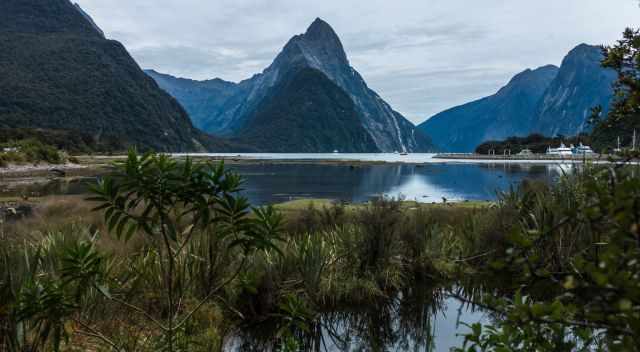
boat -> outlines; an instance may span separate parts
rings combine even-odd
[[[572,150],[573,154],[576,155],[590,155],[594,154],[594,152],[590,146],[586,146],[581,143],[576,147],[573,147]]]
[[[337,154],[340,152],[338,150],[334,150],[333,153],[333,154]]]
[[[408,152],[401,152],[400,154],[401,156],[405,156],[408,155]]]
[[[571,148],[564,145],[564,143],[560,143],[562,144],[557,148],[554,148],[548,147],[546,154],[549,155],[555,155],[568,156],[573,155],[572,149]]]

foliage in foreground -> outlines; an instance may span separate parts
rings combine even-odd
[[[526,192],[508,197],[507,201],[519,214],[520,224],[509,236],[509,247],[486,267],[490,274],[506,279],[515,294],[484,300],[483,306],[499,314],[495,324],[483,328],[477,324],[467,339],[464,350],[473,351],[533,350],[554,351],[596,350],[615,351],[638,351],[640,332],[640,179],[638,166],[592,169],[564,178],[560,184],[546,191]]]
[[[116,178],[99,184],[96,205],[105,217],[101,222],[58,223],[46,219],[39,232],[20,232],[20,224],[5,224],[0,250],[3,269],[0,284],[3,346],[10,351],[68,349],[135,351],[221,351],[233,344],[242,351],[324,350],[326,345],[363,350],[414,349],[432,346],[434,316],[450,295],[494,313],[490,324],[473,326],[463,351],[494,351],[517,350],[564,351],[595,349],[633,351],[637,347],[639,303],[638,289],[640,182],[637,166],[576,168],[554,186],[528,182],[501,196],[497,204],[487,207],[423,206],[391,200],[376,200],[364,205],[300,209],[282,218],[272,209],[250,210],[237,194],[239,179],[218,165],[178,164],[163,156],[131,156]]]
[[[15,272],[7,271],[3,287],[6,297],[14,302],[8,317],[7,341],[3,341],[9,349],[19,351],[58,350],[70,336],[70,331],[89,338],[112,350],[138,350],[141,339],[150,340],[155,348],[172,351],[189,349],[189,341],[182,338],[178,344],[179,336],[188,332],[190,325],[200,311],[245,269],[246,258],[256,250],[270,250],[281,221],[272,208],[254,209],[254,217],[249,218],[249,204],[245,199],[236,195],[240,185],[239,177],[220,166],[208,164],[195,165],[188,161],[180,165],[166,155],[138,155],[132,152],[126,162],[120,165],[116,174],[99,182],[94,189],[96,208],[104,213],[104,221],[109,231],[126,242],[137,236],[143,243],[143,249],[129,262],[102,252],[95,245],[96,234],[74,238],[72,243],[59,243],[61,235],[52,234],[51,240],[56,246],[52,248],[37,246],[34,253],[25,253],[27,261],[20,286],[13,286]],[[96,326],[96,318],[105,303],[112,303],[132,316],[120,316],[128,321],[100,321],[103,326]],[[217,253],[199,253],[206,244],[219,246],[216,250],[243,258],[235,265],[223,268],[216,267]],[[122,331],[118,338],[104,332],[106,324],[116,324],[116,331],[125,325],[144,326],[146,331],[139,333],[136,340],[131,340],[135,335]],[[146,286],[152,288],[142,301],[134,302],[130,296]],[[231,274],[221,279],[214,270],[223,270]],[[6,264],[15,259],[8,251],[4,256]],[[209,277],[198,276],[209,271]]]

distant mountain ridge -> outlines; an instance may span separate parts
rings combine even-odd
[[[382,98],[369,88],[356,70],[351,67],[341,42],[337,35],[327,23],[317,18],[304,33],[291,38],[269,67],[262,72],[229,88],[225,94],[224,99],[220,99],[220,93],[213,94],[206,109],[204,103],[194,107],[176,85],[185,81],[162,81],[162,77],[157,74],[150,73],[164,88],[185,106],[198,126],[209,132],[239,139],[261,149],[280,150],[277,145],[265,145],[269,139],[257,137],[259,129],[250,126],[260,116],[260,124],[266,129],[274,131],[268,127],[269,121],[265,119],[266,114],[259,109],[268,106],[284,106],[277,102],[266,103],[265,99],[286,99],[283,95],[274,93],[282,86],[285,79],[289,79],[302,71],[306,72],[310,83],[323,83],[323,101],[329,104],[328,98],[342,100],[339,95],[328,92],[337,89],[342,90],[351,100],[358,120],[340,120],[350,124],[358,123],[360,127],[352,126],[348,129],[353,132],[362,127],[369,137],[350,143],[341,143],[362,151],[354,146],[368,146],[366,151],[372,152],[387,151],[425,151],[433,149],[433,145],[427,137],[416,129],[414,125],[390,107]],[[323,108],[334,118],[346,118],[352,114],[347,111],[339,113],[334,110],[335,106],[326,106],[312,113],[318,119],[323,118]],[[306,119],[309,115],[300,114],[306,109],[296,105],[286,112],[280,109],[276,115],[294,112],[298,119]],[[334,83],[335,87],[329,87],[322,80],[312,76],[306,69],[313,69]],[[314,97],[297,95],[297,104],[305,104],[314,101]],[[336,146],[323,145],[322,150],[339,149],[335,140]],[[273,116],[274,120],[283,121],[283,116],[275,116],[273,109],[268,115]],[[337,127],[319,123],[314,126],[329,129]],[[279,131],[285,139],[289,131],[285,128]],[[252,142],[259,139],[263,142],[257,146]],[[326,130],[316,132],[328,135]],[[249,130],[252,140],[247,139]],[[192,87],[199,86],[195,82]],[[363,137],[359,132],[355,135]],[[188,88],[192,91],[196,88]]]
[[[537,132],[548,136],[563,135],[575,135],[582,132],[590,131],[592,127],[587,123],[593,107],[602,106],[604,114],[608,112],[613,94],[613,84],[617,78],[616,72],[610,69],[605,69],[600,65],[603,58],[602,48],[585,44],[581,44],[572,50],[564,59],[558,74],[547,90],[539,105],[536,113],[537,117],[535,123],[532,127],[533,132]]]
[[[510,136],[516,136],[528,134],[539,101],[549,85],[556,75],[559,69],[554,66],[550,65],[533,70],[527,70],[517,75],[494,95],[460,106],[445,111],[434,116],[418,127],[431,136],[433,142],[443,150],[461,152],[473,151],[476,146],[487,140],[500,140]]]
[[[105,38],[102,32],[86,13],[68,0],[1,0],[0,5],[0,128],[38,128],[75,131],[95,137],[98,141],[103,139],[116,140],[124,147],[130,146],[161,151],[200,151],[229,150],[229,145],[194,128],[185,112],[175,99],[159,88],[155,82],[145,75],[121,44]]]
[[[226,100],[234,94],[237,84],[232,82],[225,81],[218,78],[210,80],[198,81],[184,78],[180,78],[150,70],[144,70],[145,73],[155,80],[159,87],[166,91],[180,102],[180,103],[188,113],[194,125],[200,129],[205,130],[207,121],[210,115],[220,113],[222,107]]]
[[[572,50],[564,59],[560,68],[550,65],[533,70],[527,70],[515,76],[507,85],[491,96],[441,112],[418,126],[425,133],[430,136],[436,145],[443,150],[457,152],[471,152],[481,143],[488,140],[501,140],[514,136],[524,137],[532,133],[539,133],[549,136],[560,134],[569,136],[588,131],[591,127],[586,123],[592,107],[601,106],[607,112],[613,95],[612,85],[616,78],[615,72],[601,67],[600,63],[603,57],[601,47],[582,44]]]

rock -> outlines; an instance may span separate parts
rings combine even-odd
[[[15,207],[5,206],[0,206],[0,219],[5,220],[3,221],[11,222],[15,221],[31,216],[33,212],[33,206],[24,204],[23,205],[13,206]]]
[[[66,171],[62,169],[57,168],[53,168],[49,170],[51,173],[58,177],[65,177],[66,175]]]

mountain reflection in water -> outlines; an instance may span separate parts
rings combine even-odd
[[[562,172],[556,165],[482,164],[428,164],[420,165],[392,164],[359,166],[303,164],[265,164],[261,165],[241,165],[232,167],[246,178],[244,194],[255,204],[275,203],[302,198],[322,198],[356,202],[362,202],[381,195],[423,202],[442,202],[443,197],[449,200],[495,200],[498,191],[505,191],[525,179],[533,179],[552,183]]]
[[[525,179],[540,180],[544,182],[553,182],[563,173],[570,172],[574,166],[523,164],[443,164],[437,163],[418,164],[384,164],[352,166],[348,165],[300,164],[243,164],[229,166],[245,178],[243,194],[255,205],[274,203],[304,198],[314,198],[331,199],[352,202],[362,202],[381,195],[423,202],[442,202],[443,198],[450,200],[494,200],[498,192],[507,190]],[[0,195],[5,196],[72,194],[83,194],[87,192],[87,184],[96,180],[91,178],[69,180],[59,179],[36,183],[0,181]]]
[[[481,293],[479,289],[467,290],[457,287],[434,286],[436,287],[411,287],[388,299],[381,298],[374,304],[369,303],[358,307],[344,307],[321,313],[314,326],[298,334],[298,339],[304,342],[304,351],[328,352],[385,351],[444,352],[453,347],[461,347],[464,341],[463,335],[471,331],[465,324],[488,323],[491,318],[489,314],[451,296],[462,296],[473,299]],[[274,343],[278,325],[277,319],[264,318],[265,320],[243,328],[229,344],[227,350],[238,352],[275,351],[279,348]]]

